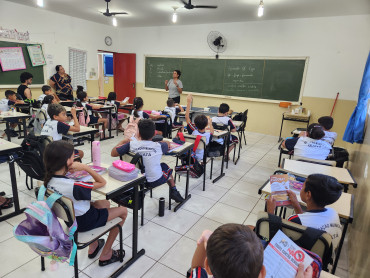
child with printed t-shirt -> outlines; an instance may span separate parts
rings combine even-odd
[[[289,200],[290,199],[296,215],[291,216],[288,220],[301,225],[314,228],[325,231],[332,236],[333,250],[335,250],[339,243],[341,236],[341,226],[338,214],[334,209],[325,207],[328,205],[335,203],[340,197],[344,187],[334,178],[326,175],[318,174],[313,174],[308,176],[300,192],[300,199],[307,204],[307,209],[304,213],[297,199],[296,193],[288,189]],[[267,212],[273,214],[276,207],[276,201],[272,196],[267,202]]]
[[[77,118],[76,114],[76,110],[73,106],[71,109],[71,113],[73,118],[74,125],[73,126],[66,123],[68,119],[65,108],[59,104],[50,104],[47,111],[49,115],[50,119],[46,121],[41,132],[41,135],[49,136],[53,138],[53,141],[57,141],[62,140],[63,136],[67,134],[69,131],[76,132],[80,132],[80,125]],[[84,155],[83,151],[75,149],[75,155],[82,159]]]
[[[0,107],[1,105],[3,111],[8,111],[12,108],[10,107],[16,104],[24,104],[24,101],[20,100],[17,100],[17,97],[15,92],[11,90],[6,90],[5,93],[5,98],[1,99],[0,102]],[[7,119],[6,121],[10,123],[10,127],[0,136],[3,137],[5,136],[5,134],[9,134],[9,136],[14,137],[18,136],[17,132],[13,129],[17,126],[18,122],[18,119]]]
[[[331,145],[333,146],[335,141],[337,137],[337,133],[335,132],[330,131],[333,126],[334,122],[332,117],[328,116],[323,116],[318,119],[318,123],[323,127],[325,135],[322,139],[323,140],[327,142]]]
[[[230,109],[229,105],[225,103],[223,103],[219,106],[218,115],[218,116],[212,118],[212,123],[221,124],[229,127],[230,132],[236,132],[236,128],[231,119],[229,116],[232,112]],[[228,156],[235,147],[235,144],[231,143],[238,143],[238,138],[234,135],[230,134],[230,140],[231,148],[230,146],[229,151]],[[222,145],[224,144],[224,138],[220,138],[212,141]]]
[[[184,110],[181,105],[177,104],[172,98],[169,98],[167,101],[167,105],[164,110],[166,112],[170,115],[172,122],[173,127],[176,127],[181,126],[182,128],[182,123],[179,123],[175,121],[176,117],[179,112],[183,112]]]
[[[214,131],[212,124],[212,119],[202,114],[196,116],[194,120],[194,123],[191,122],[190,117],[190,109],[192,101],[192,96],[190,93],[187,97],[187,107],[185,117],[187,124],[187,129],[189,134],[197,136],[198,135],[205,137],[207,146],[212,139],[212,134]],[[204,161],[203,160],[204,154],[204,149],[197,149],[195,152],[196,159],[200,162]],[[208,125],[210,132],[205,131]]]
[[[130,139],[123,139],[118,145],[112,149],[111,154],[114,157],[126,154],[131,151],[140,154],[142,157],[145,170],[145,174],[148,187],[153,188],[166,183],[171,187],[171,199],[175,200],[178,203],[185,201],[176,188],[172,174],[173,170],[166,164],[160,162],[163,154],[167,153],[169,149],[169,142],[153,142],[152,139],[155,134],[155,125],[153,121],[149,119],[143,119],[138,123],[139,135],[139,140],[130,141]]]
[[[317,123],[309,125],[307,132],[307,136],[303,136],[291,138],[286,140],[282,142],[281,146],[289,150],[290,151],[294,150],[294,155],[297,156],[309,158],[314,159],[325,160],[328,156],[332,148],[332,146],[327,142],[323,140],[325,134],[322,126]]]

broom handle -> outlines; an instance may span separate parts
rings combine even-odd
[[[339,92],[338,92],[334,103],[333,106],[330,116],[331,118],[333,114],[333,112],[335,107],[339,96]]]

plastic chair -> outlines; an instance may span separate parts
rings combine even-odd
[[[120,224],[121,220],[119,217],[108,222],[105,226],[98,228],[85,232],[75,232],[74,236],[77,246],[77,250],[83,249],[85,248],[108,232],[117,227],[119,229],[120,247],[120,254],[122,254],[123,248],[123,243],[122,228]],[[56,216],[65,222],[68,227],[72,226],[75,219],[75,214],[74,210],[73,201],[65,196],[56,201],[52,209]],[[76,251],[74,266],[75,277],[78,278],[79,276],[78,263],[78,257]],[[45,262],[44,257],[41,257],[41,270],[45,272]],[[45,200],[54,192],[48,189],[45,195]],[[39,188],[36,188],[35,192],[37,197]],[[123,256],[120,259],[121,264],[123,261]]]

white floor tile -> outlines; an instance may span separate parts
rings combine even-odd
[[[244,210],[233,207],[230,206],[225,204],[220,203],[216,203],[205,215],[205,217],[206,217],[217,222],[219,222],[223,224],[230,223],[243,223],[249,214],[249,212]]]
[[[214,221],[205,217],[203,217],[184,235],[196,241],[200,238],[201,235],[204,230],[209,230],[213,231],[218,227],[222,225],[222,223]]]
[[[258,201],[260,199],[253,197],[234,191],[231,190],[223,196],[220,200],[219,202],[231,206],[248,211],[250,212],[254,207]]]
[[[206,198],[196,194],[192,194],[191,199],[182,206],[182,208],[189,211],[203,216],[216,202],[217,201],[207,198]]]
[[[217,201],[229,190],[227,189],[219,186],[215,184],[210,183],[206,183],[205,187],[205,191],[203,191],[203,184],[198,185],[198,186],[191,191],[192,194],[196,194],[213,200]]]
[[[241,193],[257,198],[260,198],[260,194],[258,194],[258,189],[259,191],[260,186],[252,183],[246,182],[248,181],[239,180],[231,189],[231,191],[235,191]]]
[[[160,263],[156,263],[143,277],[144,278],[155,278],[159,277],[170,278],[182,278],[186,276],[181,274],[168,267],[167,267]]]
[[[4,221],[2,222],[0,222],[0,242],[5,241],[3,240],[11,239],[9,238],[13,237],[13,226],[8,223]]]
[[[189,268],[191,264],[191,260],[197,246],[197,242],[185,237],[182,237],[160,260],[161,263],[177,271],[177,272],[186,274],[186,273]]]

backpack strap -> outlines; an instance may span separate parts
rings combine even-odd
[[[44,197],[46,192],[46,188],[43,184],[39,189],[37,199],[37,201],[44,201]]]
[[[69,228],[69,241],[70,239],[73,243],[72,251],[71,252],[70,257],[70,261],[69,265],[72,266],[74,266],[75,259],[77,251],[77,244],[75,243],[75,239],[74,235],[77,229],[77,222],[75,218],[73,225]]]
[[[275,235],[278,231],[279,229],[280,231],[282,226],[282,222],[281,218],[273,214],[268,214],[269,221],[268,219],[269,225],[269,239],[271,240]]]
[[[301,247],[306,249],[311,250],[314,245],[320,237],[325,231],[320,230],[309,227],[307,227],[307,228],[299,239],[295,241],[296,244]]]
[[[178,132],[177,134],[179,137],[181,141],[185,142],[185,138],[182,132]]]
[[[202,137],[201,135],[197,135],[195,141],[193,149],[193,152],[195,152],[198,147],[199,144]]]

